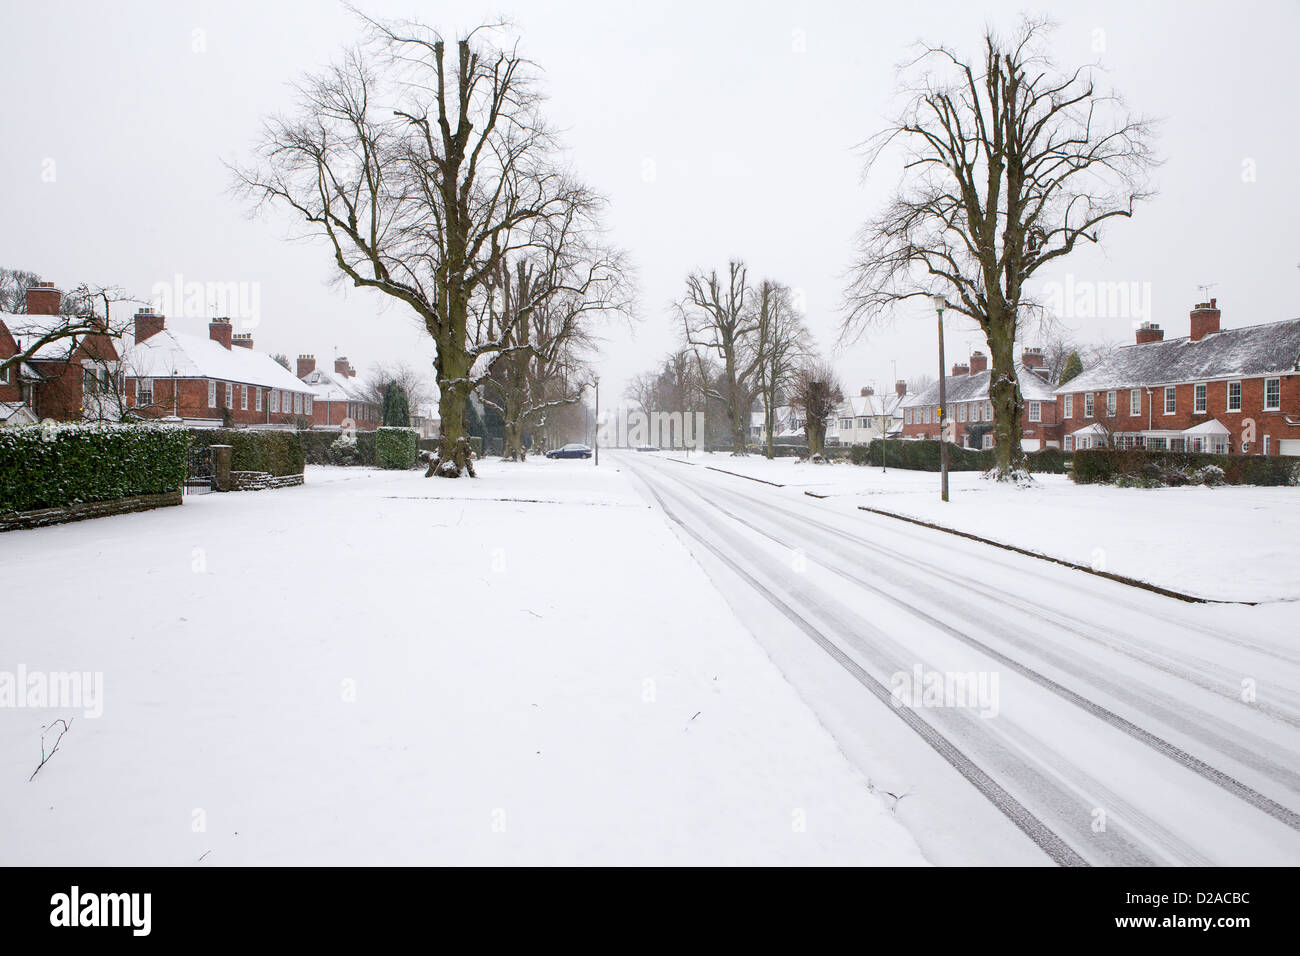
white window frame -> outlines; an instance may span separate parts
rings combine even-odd
[[[228,381],[225,385],[225,408],[233,410],[234,405],[233,398],[234,384]]]
[[[260,387],[256,387],[255,391],[256,411],[261,412],[263,409],[263,389]]]
[[[302,414],[302,394],[295,392],[293,395],[293,413],[296,415]]]
[[[1195,383],[1193,386],[1193,410],[1194,414],[1203,414],[1207,412],[1208,406],[1208,383]]]
[[[994,415],[993,406],[991,401],[986,401],[984,404],[984,422],[994,422]]]
[[[1063,450],[1067,452],[1072,452],[1074,449],[1074,435],[1066,435],[1064,438],[1064,446]]]
[[[1266,434],[1263,437],[1263,454],[1267,457],[1270,453],[1270,436]]]
[[[1073,394],[1068,394],[1064,396],[1064,418],[1068,419],[1073,418],[1074,404],[1074,398]]]
[[[309,394],[303,396],[303,402],[304,414],[308,416],[312,415],[312,396]]]
[[[984,433],[982,441],[982,447],[984,450],[993,449],[994,437],[991,433]]]
[[[1225,382],[1225,409],[1229,412],[1240,412],[1242,408],[1242,383],[1240,380]],[[1233,396],[1233,387],[1236,386],[1236,400],[1234,405]]]
[[[211,410],[217,407],[217,381],[210,379],[208,381],[208,406]]]
[[[136,407],[140,407],[153,404],[153,378],[137,378],[135,383],[136,387],[135,392],[135,403]],[[148,401],[142,401],[142,396],[147,393]]]
[[[241,410],[248,410],[249,387],[245,384],[240,386],[241,400]]]
[[[1084,418],[1092,418],[1094,415],[1094,406],[1095,400],[1092,392],[1084,393]]]
[[[0,385],[5,385],[9,384],[9,367],[0,368]]]
[[[1031,422],[1042,422],[1041,409],[1041,401],[1030,401],[1028,404],[1028,420]]]
[[[968,403],[960,403],[957,408],[957,420],[960,422],[967,422],[967,413]]]
[[[1117,393],[1114,389],[1106,392],[1106,413],[1108,418],[1114,418],[1117,412]]]
[[[1137,417],[1141,415],[1141,389],[1130,389],[1130,417]]]
[[[1281,377],[1269,378],[1264,380],[1263,411],[1276,411],[1281,409]],[[1269,394],[1270,386],[1276,384],[1277,394],[1277,399],[1276,404],[1269,404]]]
[[[1165,386],[1163,390],[1163,409],[1162,414],[1166,416],[1171,416],[1177,414],[1176,386]]]
[[[270,412],[277,414],[280,412],[280,390],[276,389],[270,389]]]

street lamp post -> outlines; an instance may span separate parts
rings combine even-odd
[[[600,426],[599,411],[599,377],[594,378],[595,402],[595,409],[594,414],[595,418],[594,429],[594,466],[598,468],[599,462],[599,430]]]
[[[949,502],[948,463],[948,451],[945,439],[946,423],[946,390],[943,316],[947,304],[944,296],[936,294],[932,298],[937,313],[938,341],[938,361],[939,403],[938,412],[941,472],[941,501]]]

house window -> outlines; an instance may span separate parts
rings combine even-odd
[[[1280,378],[1272,378],[1265,381],[1264,410],[1279,410],[1281,405]],[[1267,435],[1265,439],[1267,449]]]
[[[270,392],[270,411],[273,413],[279,413],[280,409],[280,391],[276,389],[272,389]]]
[[[1263,453],[1266,457],[1270,454],[1270,435],[1263,435]]]
[[[256,410],[260,412],[263,410],[263,391],[260,387],[256,387],[255,390]]]
[[[216,389],[216,382],[213,380],[208,380],[208,408],[217,408]]]
[[[1208,385],[1204,383],[1194,384],[1194,413],[1205,413],[1207,410],[1207,401]]]
[[[1074,396],[1071,394],[1067,394],[1064,398],[1064,417],[1068,419],[1073,417],[1073,400]]]
[[[1107,392],[1106,397],[1106,412],[1108,417],[1114,417],[1117,409],[1117,395],[1116,391],[1112,390]]]
[[[858,417],[858,427],[862,429],[870,428],[870,417]],[[849,428],[852,428],[852,421],[850,420]]]
[[[1089,392],[1084,394],[1084,413],[1085,417],[1089,418],[1093,417],[1094,411],[1094,398],[1093,393]]]
[[[306,395],[303,399],[304,414],[308,415],[312,414],[312,395]]]
[[[9,384],[9,369],[7,366],[0,369],[0,385],[5,385]]]
[[[248,410],[248,397],[249,389],[247,385],[240,385],[241,393],[241,410]]]
[[[1141,389],[1130,389],[1130,416],[1139,416],[1141,413]]]
[[[302,414],[302,397],[301,393],[294,393],[293,400],[293,406],[294,414]]]
[[[84,395],[89,397],[95,395],[98,391],[98,378],[94,369],[89,367],[83,368],[83,387]]]
[[[233,409],[233,391],[234,387],[232,383],[227,382],[225,385],[225,403],[224,408]]]
[[[1164,390],[1164,415],[1173,415],[1176,411],[1176,388],[1173,386],[1167,386]]]
[[[967,422],[967,403],[962,403],[958,405],[957,412],[957,418],[959,422]]]
[[[994,420],[993,406],[991,402],[984,402],[984,421],[989,422],[993,422]]]
[[[1041,403],[1038,401],[1030,401],[1028,405],[1028,420],[1031,422],[1041,422]]]
[[[911,408],[905,408],[904,413],[904,422],[906,426],[912,424],[912,412]]]
[[[994,439],[992,433],[986,433],[983,437],[982,447],[986,450],[992,448]]]
[[[1074,438],[1071,434],[1064,437],[1064,450],[1068,452],[1074,450]]]
[[[136,388],[135,405],[138,407],[148,406],[153,404],[153,379],[136,379]]]
[[[1226,406],[1226,410],[1230,412],[1239,412],[1241,408],[1242,382],[1238,381],[1227,382]]]

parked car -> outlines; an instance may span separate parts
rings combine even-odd
[[[558,449],[553,450],[546,453],[546,457],[552,459],[588,459],[592,457],[592,449],[584,444],[578,443],[571,443],[565,445]]]

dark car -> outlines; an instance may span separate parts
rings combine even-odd
[[[558,449],[553,450],[546,453],[546,457],[552,459],[588,459],[592,457],[592,449],[584,444],[578,443],[569,443]]]

